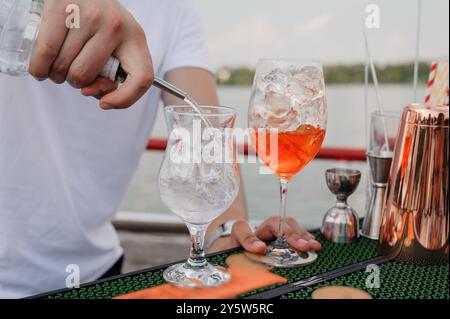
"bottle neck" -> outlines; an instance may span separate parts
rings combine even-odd
[[[121,64],[119,64],[116,75],[115,77],[117,82],[121,83],[125,82],[126,79],[128,75],[122,67]]]

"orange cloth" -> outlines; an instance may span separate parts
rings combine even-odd
[[[210,288],[186,288],[178,287],[168,284],[163,285],[139,291],[114,298],[115,299],[226,299],[233,298],[241,294],[260,288],[280,283],[287,283],[286,279],[263,269],[250,269],[228,268],[232,276],[231,280],[223,286]]]

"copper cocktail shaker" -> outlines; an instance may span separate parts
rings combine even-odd
[[[402,260],[431,264],[449,262],[449,195],[448,191],[449,145],[449,108],[445,106],[410,105],[403,110],[401,122],[389,178],[385,205],[382,218],[379,237],[379,249],[382,254]]]

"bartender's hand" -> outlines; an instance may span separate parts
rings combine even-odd
[[[153,82],[153,66],[144,31],[129,12],[116,0],[44,0],[44,8],[43,19],[30,64],[30,74],[40,80],[50,79],[57,83],[69,82],[75,88],[83,89],[82,94],[100,98],[100,106],[105,109],[129,107],[137,101],[147,90]],[[112,82],[97,77],[111,56],[117,57],[128,74],[127,81],[118,89]],[[68,5],[77,5],[80,10],[80,28],[69,29],[66,25],[67,14],[66,9]]]
[[[269,242],[274,240],[278,237],[279,217],[271,217],[258,227],[254,233],[247,221],[243,220],[236,221],[233,227],[232,234],[230,237],[220,238],[210,247],[209,252],[213,252],[241,246],[247,251],[252,253],[263,254],[267,247],[265,241]],[[285,235],[290,246],[299,251],[306,252],[310,250],[319,251],[321,248],[321,244],[315,240],[314,236],[301,227],[294,218],[285,218]]]

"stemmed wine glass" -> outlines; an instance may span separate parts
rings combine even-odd
[[[289,181],[317,155],[325,136],[327,120],[327,105],[323,69],[320,63],[289,60],[260,60],[257,67],[249,110],[249,127],[253,132],[252,137],[253,145],[259,157],[279,178],[281,193],[279,236],[267,249],[264,256],[247,255],[251,258],[274,267],[295,267],[311,263],[318,257],[314,252],[299,253],[290,247],[285,236],[285,223],[288,185]]]
[[[221,285],[230,279],[230,274],[223,268],[214,266],[208,263],[205,257],[204,246],[205,233],[210,223],[230,207],[238,194],[240,182],[239,173],[235,159],[232,129],[235,122],[236,113],[233,109],[225,107],[207,106],[200,107],[202,113],[197,113],[192,106],[170,106],[165,108],[165,115],[170,134],[169,141],[159,175],[159,187],[161,198],[171,211],[185,221],[190,232],[192,244],[190,256],[187,262],[169,267],[164,273],[164,277],[167,282],[180,286],[193,287],[205,287]]]

